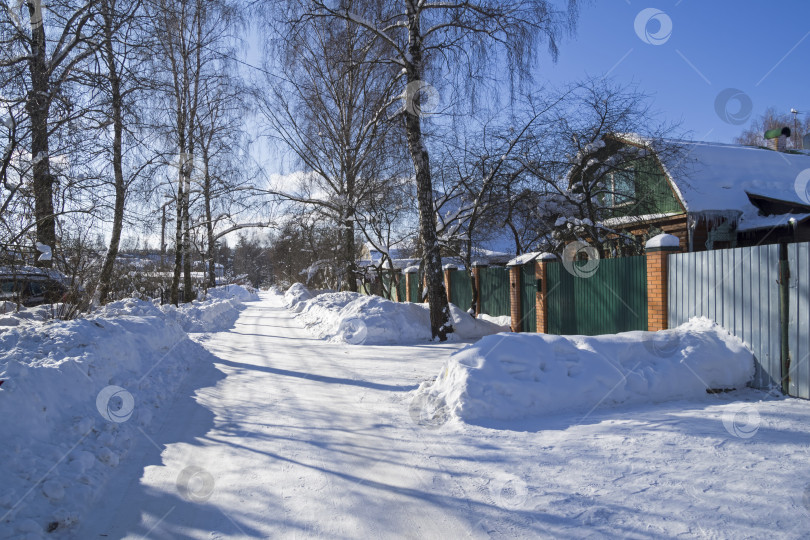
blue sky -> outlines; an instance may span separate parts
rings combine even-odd
[[[640,91],[651,94],[653,107],[667,120],[676,121],[696,140],[728,142],[770,105],[786,113],[793,107],[802,112],[810,112],[810,3],[805,0],[768,1],[690,0],[649,2],[640,0],[596,0],[582,7],[576,36],[563,41],[557,65],[545,56],[539,64],[537,78],[559,86],[587,76],[598,76],[610,72],[610,77],[621,83],[636,83]],[[724,96],[737,96],[720,101],[719,108],[725,119],[716,110],[717,97],[728,88],[739,90],[726,92]],[[648,8],[656,9],[642,14],[640,33],[636,33],[635,22],[639,13]],[[671,33],[666,31],[667,22],[671,22]]]

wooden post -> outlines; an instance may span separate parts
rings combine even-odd
[[[451,303],[451,272],[457,269],[455,265],[448,264],[443,267],[444,277],[444,281],[447,299],[448,303]]]
[[[548,333],[548,314],[547,295],[548,291],[547,278],[547,265],[553,260],[553,256],[549,258],[538,258],[536,262],[535,276],[539,286],[536,295],[536,311],[537,333]]]

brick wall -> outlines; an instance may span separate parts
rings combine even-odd
[[[513,332],[521,332],[521,309],[520,286],[520,278],[521,266],[512,266],[509,268],[510,286],[510,299],[511,307],[510,311],[511,317],[511,328]]]

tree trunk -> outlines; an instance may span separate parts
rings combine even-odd
[[[50,247],[53,255],[56,245],[56,228],[53,201],[53,186],[54,180],[50,170],[49,149],[49,113],[51,102],[50,76],[46,54],[46,45],[45,25],[37,23],[36,7],[32,1],[28,5],[31,18],[31,56],[29,60],[29,67],[31,78],[31,88],[27,96],[26,107],[31,123],[31,154],[33,163],[32,180],[35,203],[36,237],[38,242]],[[37,266],[50,268],[54,264],[52,259],[44,261],[36,261]]]
[[[184,187],[185,178],[182,166],[178,168],[178,187],[176,195],[176,218],[175,241],[175,259],[174,263],[170,302],[176,306],[179,304],[179,287],[183,257],[183,249],[182,245],[183,241],[183,202],[185,198]]]
[[[207,225],[206,229],[207,237],[207,252],[206,256],[207,262],[207,276],[208,286],[212,288],[216,286],[215,257],[215,243],[214,228],[211,205],[211,178],[209,172],[209,156],[207,146],[203,145],[202,149],[204,172],[204,187],[203,191],[205,208],[205,216]]]
[[[183,209],[183,222],[182,226],[183,232],[183,267],[184,289],[185,293],[184,298],[184,302],[191,302],[193,299],[192,289],[193,287],[191,275],[192,268],[190,218],[190,181],[186,191],[182,205]]]
[[[424,266],[427,283],[432,337],[444,342],[447,338],[447,334],[453,331],[450,321],[450,317],[441,265],[440,249],[436,229],[436,220],[429,157],[421,129],[420,106],[421,97],[417,90],[406,98],[412,101],[412,106],[406,108],[404,115],[408,145],[415,172],[419,212],[420,234],[424,250]],[[410,59],[406,71],[409,88],[417,88],[421,84],[423,71],[422,42],[419,14],[414,8],[415,4],[408,2],[409,50]]]
[[[122,135],[123,131],[122,108],[122,100],[120,84],[120,78],[118,74],[112,40],[113,27],[112,12],[109,2],[104,1],[104,45],[111,91],[111,102],[114,132],[113,149],[113,166],[115,186],[115,201],[112,232],[108,249],[99,279],[99,303],[105,303],[109,293],[115,260],[118,254],[124,214],[126,192],[122,164]]]
[[[358,291],[356,275],[357,275],[355,264],[355,224],[351,214],[344,224],[344,234],[346,235],[344,239],[344,264],[347,283],[349,291],[354,292]]]

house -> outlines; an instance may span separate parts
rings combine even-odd
[[[785,241],[810,241],[810,155],[804,152],[788,151],[778,142],[770,149],[729,144],[683,141],[668,141],[652,144],[636,135],[622,135],[607,138],[594,157],[599,161],[607,161],[610,156],[635,151],[641,158],[604,176],[609,194],[603,206],[609,214],[601,223],[606,227],[642,238],[663,232],[678,236],[683,250],[696,251],[774,243]]]

